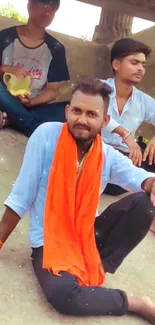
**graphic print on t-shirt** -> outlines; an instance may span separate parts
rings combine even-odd
[[[13,65],[18,66],[22,68],[26,71],[27,75],[31,77],[31,80],[35,79],[37,80],[41,80],[43,73],[43,65],[40,61],[35,59],[36,58],[20,57],[16,57],[18,58],[14,58]],[[27,66],[31,68],[29,68],[27,70]]]

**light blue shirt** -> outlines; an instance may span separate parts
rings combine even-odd
[[[108,85],[112,87],[113,91],[110,96],[110,101],[108,111],[109,116],[110,115],[111,119],[109,123],[106,128],[102,130],[102,137],[105,143],[112,145],[115,149],[121,150],[125,152],[129,152],[129,149],[126,144],[122,143],[122,138],[118,135],[111,132],[117,127],[122,126],[134,135],[137,130],[141,125],[144,122],[151,124],[155,127],[155,100],[151,97],[145,93],[133,86],[133,91],[131,96],[128,100],[124,107],[121,115],[119,114],[117,104],[116,98],[116,94],[115,79],[110,79],[104,80]]]
[[[39,247],[43,245],[43,225],[44,207],[49,174],[57,143],[62,126],[62,123],[56,122],[50,122],[42,125],[35,131],[29,140],[26,149],[22,166],[19,174],[11,193],[4,203],[5,205],[9,207],[14,211],[22,218],[29,209],[30,215],[30,225],[29,234],[31,247]],[[110,181],[115,184],[118,184],[128,190],[134,192],[141,191],[141,183],[147,178],[155,174],[151,174],[142,169],[133,166],[131,161],[113,148],[103,143],[104,163],[102,174],[100,194],[102,193],[108,181]]]

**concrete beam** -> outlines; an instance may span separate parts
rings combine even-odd
[[[95,0],[78,0],[78,1],[90,4],[101,7],[106,9],[115,11],[120,12],[120,11],[125,14],[133,17],[137,17],[148,20],[153,21],[155,21],[155,0],[147,0],[149,1],[143,0]]]

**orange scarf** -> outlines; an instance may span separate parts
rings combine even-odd
[[[66,122],[62,128],[58,141],[49,177],[45,207],[44,224],[44,243],[43,268],[47,269],[59,276],[59,272],[64,271],[68,272],[78,278],[80,285],[101,285],[104,280],[104,272],[96,245],[95,239],[94,226],[96,212],[99,200],[99,193],[103,163],[102,140],[98,134],[91,149],[88,153],[82,167],[81,173],[77,181],[78,168],[77,165],[77,147],[75,142],[68,130]]]

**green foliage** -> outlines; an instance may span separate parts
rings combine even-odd
[[[27,21],[26,17],[21,15],[21,14],[17,12],[15,8],[12,4],[9,3],[5,6],[0,8],[0,16],[4,16],[10,18],[12,18],[24,23]]]

